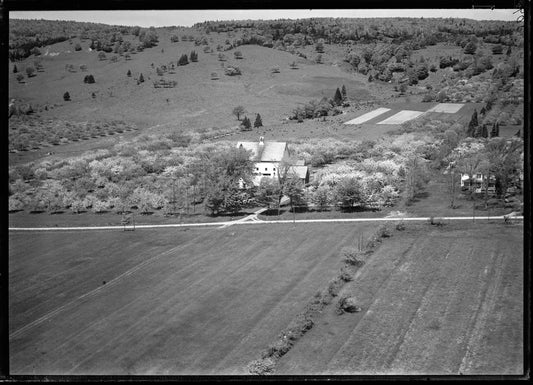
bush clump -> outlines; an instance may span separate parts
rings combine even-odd
[[[241,71],[238,67],[228,66],[225,70],[225,74],[229,76],[241,75]]]
[[[377,232],[377,236],[383,238],[387,238],[392,236],[392,234],[388,226],[384,225],[382,225],[378,228]]]
[[[248,369],[249,373],[253,374],[262,375],[272,373],[275,365],[275,361],[272,358],[268,357],[257,360],[252,361],[248,366]]]
[[[341,254],[345,263],[349,265],[351,265],[359,267],[363,265],[365,261],[361,259],[362,254],[364,253],[360,251],[354,247],[343,247],[345,248],[341,249]]]
[[[357,305],[357,301],[356,298],[347,296],[348,295],[344,295],[339,298],[339,300],[337,303],[337,307],[336,311],[339,315],[344,313],[345,312],[353,313],[356,312],[360,312],[361,308]]]

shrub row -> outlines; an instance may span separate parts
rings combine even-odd
[[[341,249],[341,256],[343,256],[345,262],[337,276],[329,281],[325,289],[317,292],[314,296],[307,304],[304,311],[298,314],[290,323],[288,327],[279,334],[277,339],[262,352],[261,358],[253,361],[249,363],[248,369],[251,374],[256,374],[261,375],[274,373],[276,362],[289,351],[298,340],[314,326],[315,320],[326,306],[330,304],[334,298],[338,296],[345,283],[353,280],[353,276],[359,267],[363,266],[364,262],[363,260],[354,265],[352,257],[354,253],[361,253],[368,255],[373,252],[377,244],[377,240],[391,235],[390,229],[386,226],[380,226],[363,249],[355,251],[355,248],[349,247]]]

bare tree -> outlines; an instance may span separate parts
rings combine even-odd
[[[232,114],[236,116],[239,121],[240,121],[240,116],[246,112],[245,108],[242,106],[238,106],[233,109]]]

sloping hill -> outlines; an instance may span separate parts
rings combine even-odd
[[[106,53],[107,60],[99,60],[98,52],[89,50],[90,41],[76,38],[41,48],[44,71],[19,83],[12,72],[9,77],[9,97],[28,102],[45,109],[39,113],[44,117],[80,121],[100,119],[119,119],[132,122],[142,127],[168,123],[173,126],[187,129],[191,127],[232,126],[239,124],[231,114],[233,107],[243,105],[250,114],[260,113],[265,125],[279,122],[299,103],[324,96],[331,97],[336,88],[345,84],[351,97],[372,98],[371,94],[363,80],[345,72],[337,66],[320,65],[292,54],[270,48],[257,46],[243,46],[223,52],[228,61],[218,61],[217,44],[224,44],[227,34],[211,34],[209,45],[213,52],[204,53],[204,45],[197,46],[191,41],[170,42],[170,37],[174,32],[168,29],[158,29],[159,41],[157,46],[131,55],[131,60],[113,53]],[[194,49],[198,54],[198,62],[176,67],[175,73],[165,73],[163,78],[177,81],[176,88],[154,88],[153,81],[160,78],[156,72],[157,66],[175,64],[183,53],[189,55]],[[235,65],[241,69],[242,76],[225,76],[223,67]],[[33,65],[35,59],[34,54],[23,61],[15,63],[21,73],[28,66]],[[84,83],[84,77],[91,73],[97,81],[93,84]],[[239,60],[233,57],[236,50],[242,52],[244,58]],[[64,92],[69,92],[72,101],[63,101]],[[296,61],[299,69],[290,69],[289,64]],[[66,69],[67,64],[72,64],[76,72],[71,72]],[[81,43],[82,51],[74,51],[74,45]],[[219,80],[211,80],[212,72],[218,73]],[[145,82],[138,84],[137,80],[142,72]],[[128,35],[123,38],[135,42],[135,36]],[[278,67],[281,73],[271,73],[272,67]],[[87,65],[87,72],[79,70],[82,64]],[[111,56],[117,56],[117,62],[111,62]],[[129,69],[132,77],[126,76]]]

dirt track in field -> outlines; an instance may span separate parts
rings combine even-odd
[[[341,264],[339,248],[352,242],[360,231],[370,234],[370,224],[331,224],[325,233],[320,224],[272,225],[218,229],[165,230],[161,229],[130,232],[95,232],[90,234],[70,232],[38,234],[10,234],[10,366],[13,374],[247,374],[246,366],[304,306],[306,302],[336,274]]]
[[[523,317],[522,288],[523,277],[522,226],[476,225],[462,223],[429,232],[427,225],[423,231],[395,232],[396,239],[387,240],[361,270],[356,280],[346,285],[341,294],[356,296],[362,309],[360,313],[337,315],[331,306],[309,333],[278,363],[275,374],[521,374],[523,361]]]

